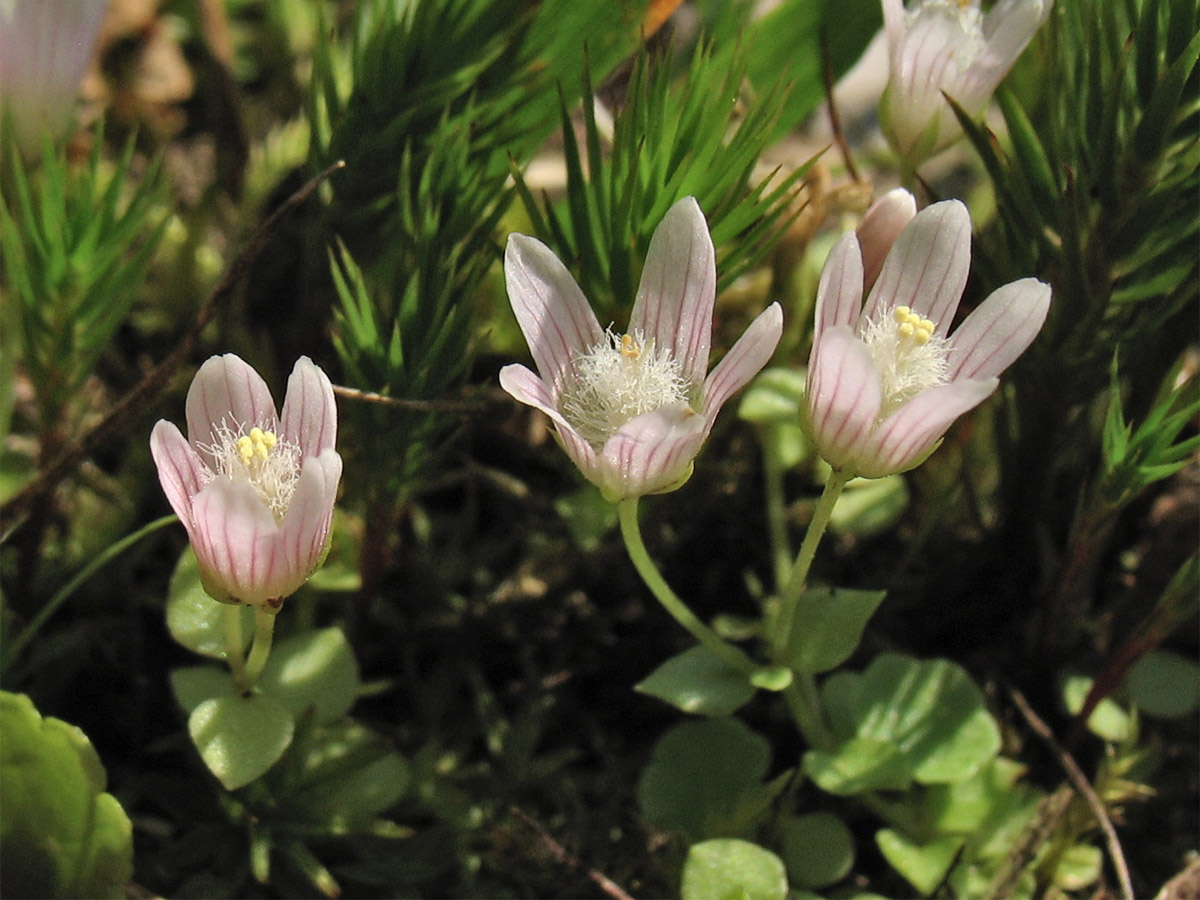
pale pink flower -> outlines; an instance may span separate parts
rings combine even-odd
[[[888,252],[902,231],[916,214],[916,202],[914,196],[905,188],[895,188],[873,203],[857,226],[856,231],[862,255],[865,290],[869,291],[876,281]]]
[[[934,204],[917,214],[896,240],[864,305],[862,252],[856,234],[847,231],[833,247],[820,278],[806,393],[813,440],[821,456],[834,468],[871,478],[904,471],[918,465],[932,452],[953,421],[997,390],[999,374],[1021,355],[1041,329],[1049,309],[1050,287],[1029,277],[998,288],[950,335],[949,329],[964,290],[970,266],[971,221],[965,206],[957,200]]]
[[[92,58],[109,0],[0,0],[0,118],[6,127],[11,127],[18,147],[26,158],[38,156],[44,136],[60,138],[71,124],[82,78]]]
[[[505,254],[506,279],[511,305],[527,341],[539,374],[518,363],[501,369],[500,385],[519,401],[543,411],[552,419],[564,450],[585,476],[614,501],[669,490],[684,482],[721,406],[765,365],[774,351],[782,332],[782,312],[777,302],[760,314],[706,379],[711,340],[716,280],[714,249],[705,219],[696,201],[689,196],[672,206],[652,236],[627,333],[618,335],[602,328],[579,287],[551,250],[534,238],[513,234]]]
[[[882,0],[891,76],[880,103],[880,119],[883,131],[894,151],[912,168],[945,148],[962,136],[960,127],[942,92],[951,97],[972,117],[981,115],[995,90],[1051,11],[1053,0],[998,0],[985,15],[980,8],[980,0],[917,0],[906,12],[903,0]]]
[[[342,461],[335,449],[337,414],[331,383],[321,369],[305,356],[298,360],[289,379],[282,415],[278,416],[270,391],[256,371],[236,355],[210,357],[198,370],[186,397],[187,439],[172,422],[158,421],[149,441],[164,492],[188,532],[206,591],[218,600],[275,609],[304,583],[322,561],[326,552]]]

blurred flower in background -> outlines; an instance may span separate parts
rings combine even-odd
[[[822,457],[835,468],[870,478],[906,471],[927,459],[953,421],[997,390],[999,374],[1020,356],[1038,334],[1049,310],[1050,286],[1030,277],[997,288],[950,336],[949,331],[970,270],[971,221],[966,207],[958,200],[936,203],[915,215],[894,243],[872,290],[863,304],[863,253],[856,233],[845,233],[831,252],[821,275],[806,392],[813,439]]]
[[[321,369],[305,356],[298,360],[290,377],[282,413],[279,417],[268,387],[256,371],[236,355],[213,356],[199,368],[186,399],[187,439],[174,424],[161,420],[152,429],[151,450],[166,497],[187,530],[198,561],[205,590],[217,600],[277,609],[284,598],[295,592],[320,565],[326,552],[342,462],[335,448],[337,417],[332,385]]]
[[[654,232],[626,334],[603,330],[578,285],[552,251],[538,240],[522,235],[511,235],[504,260],[509,299],[533,356],[539,375],[520,364],[507,365],[500,373],[500,385],[517,400],[544,411],[554,423],[564,449],[583,474],[614,501],[673,489],[686,479],[722,405],[766,364],[775,350],[782,331],[782,310],[776,302],[762,312],[706,379],[716,288],[715,254],[707,223],[695,199],[687,196],[672,207]]]
[[[72,124],[81,81],[93,56],[109,0],[0,0],[0,126],[12,129],[12,135],[23,157],[32,158],[39,154],[44,136],[54,140],[63,136]]]
[[[1053,0],[998,0],[985,15],[978,0],[919,0],[906,11],[903,0],[882,0],[891,76],[880,103],[880,122],[888,142],[910,170],[960,138],[961,129],[942,93],[952,98],[971,116],[980,116],[998,85],[1051,12]]]

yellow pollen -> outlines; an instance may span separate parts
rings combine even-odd
[[[275,447],[278,441],[277,436],[272,432],[253,427],[248,434],[237,439],[236,444],[238,453],[244,464],[249,466],[255,457],[264,462],[268,459],[271,449]]]
[[[634,359],[640,356],[641,350],[631,334],[624,334],[621,338],[620,352],[623,357]]]
[[[936,329],[936,323],[913,312],[911,308],[906,306],[897,306],[893,311],[893,318],[898,324],[897,331],[902,337],[912,339],[917,345],[924,345],[932,338]]]

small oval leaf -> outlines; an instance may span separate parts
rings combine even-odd
[[[189,734],[209,769],[228,790],[237,789],[260,777],[281,757],[291,743],[294,727],[292,715],[284,706],[269,697],[260,695],[242,696],[214,697],[202,702],[191,713],[188,723]]]

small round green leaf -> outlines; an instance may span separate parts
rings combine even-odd
[[[930,895],[945,878],[965,841],[961,836],[947,836],[936,839],[926,844],[918,844],[893,829],[883,829],[876,833],[876,842],[881,852],[890,864],[923,895]]]
[[[786,865],[791,883],[813,888],[827,886],[843,879],[849,872],[854,860],[854,844],[852,834],[840,817],[830,812],[819,812],[785,819],[781,824],[781,855]]]
[[[715,718],[681,723],[668,731],[658,741],[638,786],[638,799],[647,818],[662,828],[681,831],[696,841],[720,833],[722,826],[735,812],[741,799],[759,787],[770,763],[770,745],[766,740],[736,719]]]
[[[403,797],[411,781],[410,765],[402,756],[392,750],[380,736],[354,721],[348,720],[315,730],[309,739],[308,750],[297,790],[281,800],[281,809],[288,818],[321,824],[334,831],[348,831],[363,826]]]
[[[808,751],[803,756],[803,769],[823,791],[842,796],[848,796],[873,790],[900,790],[908,787],[912,781],[911,769],[899,748],[889,741],[872,738],[854,738],[845,742],[832,752]]]
[[[206,765],[228,790],[237,789],[260,777],[280,758],[292,741],[294,727],[292,714],[281,704],[269,697],[260,695],[243,696],[229,695],[205,700],[194,709],[188,720],[189,733]]]
[[[258,684],[258,689],[283,705],[295,716],[304,715],[311,707],[315,724],[328,724],[345,715],[355,703],[360,686],[358,667],[352,650],[342,631],[335,627],[295,635],[277,644],[273,649]]]
[[[1128,676],[1128,688],[1134,702],[1142,712],[1152,716],[1167,718],[1179,718],[1192,714],[1200,703],[1200,667],[1193,661],[1176,652],[1167,650],[1154,650],[1141,659],[1133,668]]]
[[[214,600],[202,587],[199,570],[195,555],[189,545],[181,556],[169,583],[166,606],[166,618],[168,629],[176,641],[196,653],[214,659],[226,660],[225,628],[228,611],[236,607]],[[242,617],[243,652],[253,633],[254,612],[250,606],[237,606]]]
[[[702,715],[728,715],[753,698],[755,690],[742,672],[719,658],[704,646],[697,645],[667,660],[635,686],[635,690],[657,698],[685,712]]]
[[[235,691],[232,677],[229,672],[210,665],[204,665],[178,669],[171,672],[170,681],[178,703],[189,714],[204,701],[215,697],[233,695]]]
[[[835,589],[811,589],[802,594],[797,604],[787,645],[786,661],[795,670],[811,674],[821,673],[835,668],[847,659],[857,648],[866,625],[886,595],[885,591],[874,591]]]
[[[681,893],[683,900],[785,900],[788,888],[784,864],[777,856],[764,848],[744,840],[721,838],[694,844],[689,850],[682,874]]]
[[[53,717],[43,718],[27,696],[0,691],[0,769],[3,773],[3,801],[0,805],[0,842],[3,846],[3,864],[0,868],[0,897],[124,897],[124,886],[133,876],[132,828],[129,818],[113,796],[104,792],[106,773],[90,741],[81,730]]]

